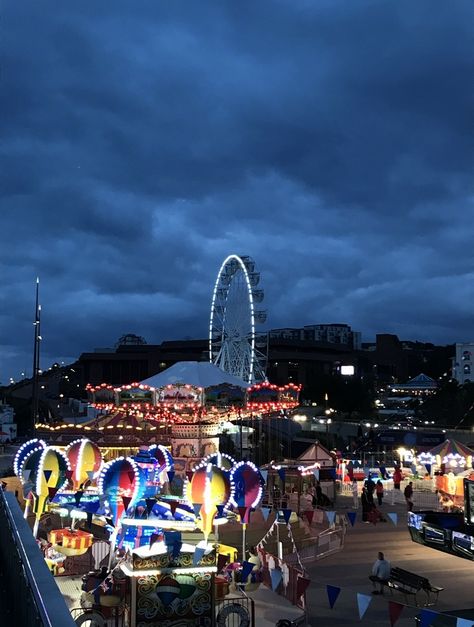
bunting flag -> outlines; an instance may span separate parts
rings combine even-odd
[[[280,511],[284,518],[286,524],[288,524],[291,516],[292,510],[288,508],[284,508],[286,509],[281,509]]]
[[[397,513],[387,513],[388,518],[390,519],[395,526],[397,526],[398,518],[398,517]]]
[[[93,513],[91,512],[87,512],[87,527],[90,531],[92,527],[92,521]]]
[[[347,512],[347,517],[352,527],[354,526],[356,519],[356,512]]]
[[[316,480],[319,481],[320,473],[319,469],[315,469],[313,472],[313,474]]]
[[[52,500],[55,496],[58,491],[58,488],[56,487],[48,487],[48,491],[49,499]]]
[[[217,511],[217,513],[216,517],[219,518],[223,517],[224,515],[224,505],[220,504],[222,505],[216,505]]]
[[[189,481],[191,481],[192,478],[194,473],[192,472],[194,471],[186,471],[186,476]]]
[[[84,492],[82,491],[77,491],[74,496],[76,506],[80,506],[79,505]]]
[[[405,606],[397,602],[391,601],[389,601],[389,618],[391,626],[392,627],[395,625],[399,618],[403,610],[404,607]]]
[[[267,483],[268,474],[268,470],[262,470],[262,469],[259,471],[265,484]]]
[[[327,593],[329,604],[332,610],[338,597],[341,591],[341,587],[331,586],[333,585],[328,585],[326,586],[327,590]]]
[[[243,524],[248,524],[250,521],[250,516],[251,508],[249,507],[238,507],[239,517],[240,515],[241,521],[239,521]]]
[[[220,554],[218,555],[217,564],[217,572],[221,572],[224,568],[229,560],[229,555]]]
[[[333,525],[335,520],[336,512],[334,511],[326,511],[326,516],[329,523],[329,525]]]
[[[269,507],[262,507],[261,510],[264,520],[267,521],[271,510]]]
[[[169,482],[168,473],[165,471],[164,470],[161,474],[161,480],[162,484]]]
[[[198,566],[199,563],[204,555],[205,551],[206,550],[202,547],[196,546],[194,551],[193,560],[193,565],[194,567]]]
[[[5,491],[8,485],[7,482],[3,481],[1,482],[2,488]]]
[[[154,543],[160,540],[160,534],[154,533],[150,535],[149,547],[151,548]]]
[[[171,470],[170,469],[167,473],[168,477],[168,481],[170,484],[173,480],[175,475],[175,471]]]
[[[201,510],[202,504],[196,503],[193,504],[194,513],[196,517],[199,516]]]
[[[432,465],[428,463],[426,464],[425,465],[425,466],[427,473],[431,475],[431,471]]]
[[[420,623],[420,627],[431,627],[432,624],[434,620],[439,614],[439,613],[429,609],[423,609],[421,613]],[[472,623],[472,621],[469,622]]]
[[[131,483],[133,483],[135,479],[135,473],[132,469],[130,472],[129,470],[127,474],[130,482]]]
[[[109,526],[115,527],[114,522],[113,524],[113,519],[111,518],[105,518],[106,522]]]
[[[274,569],[270,571],[272,590],[276,591],[280,584],[282,580],[282,573],[280,570]]]
[[[310,579],[303,577],[299,576],[297,580],[296,595],[299,600],[303,594],[304,595],[306,591],[306,590],[310,583]]]
[[[182,541],[176,541],[173,544],[173,548],[172,555],[173,559],[177,560],[179,556],[181,551],[182,545]]]
[[[280,478],[283,483],[285,482],[286,473],[286,469],[284,468],[279,468],[278,471],[277,471]]]
[[[129,506],[132,499],[131,498],[131,497],[122,496],[122,500],[124,507],[125,512],[126,512]]]
[[[31,470],[29,469],[24,469],[22,473],[24,481],[27,482],[28,482],[31,472]],[[71,477],[72,475],[72,470],[71,472]]]
[[[97,512],[100,506],[100,502],[98,500],[94,501],[90,501],[85,504],[85,511],[94,514]]]
[[[307,519],[310,525],[311,525],[313,520],[314,514],[314,510],[308,510],[303,513],[303,514]]]
[[[252,571],[255,565],[255,564],[248,561],[244,561],[242,564],[242,569],[241,574],[242,580],[241,578],[242,583],[246,583],[247,581],[248,576]]]
[[[366,612],[371,602],[373,597],[370,595],[363,594],[361,593],[357,593],[357,599],[359,615],[359,618],[361,621]]]
[[[48,482],[51,476],[52,472],[53,471],[49,469],[47,470],[43,470],[43,473],[46,480],[46,482]]]
[[[87,471],[87,475],[90,481],[93,481],[95,476],[95,472],[93,470],[91,471]]]
[[[145,499],[147,514],[149,515],[151,512],[156,502],[156,500],[152,498],[149,498]]]
[[[457,620],[456,627],[472,627],[474,624],[473,620],[471,619],[467,619],[458,617]]]
[[[176,509],[178,505],[178,501],[171,501],[169,502],[170,506],[170,510],[172,515],[174,516]]]
[[[181,532],[175,531],[164,531],[164,540],[168,550],[172,549],[173,553],[175,549],[175,544],[179,544],[179,547],[181,550],[182,540]]]
[[[66,470],[65,473],[66,478],[69,480],[71,480],[73,476],[73,470]],[[30,472],[29,470],[28,472]]]

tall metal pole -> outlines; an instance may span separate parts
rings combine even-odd
[[[31,414],[31,426],[33,433],[35,430],[35,424],[37,419],[39,402],[38,401],[39,383],[38,379],[39,371],[39,365],[40,351],[39,347],[40,335],[40,315],[41,307],[39,303],[39,277],[37,277],[36,284],[35,312],[34,319],[34,340],[33,363],[32,391]]]

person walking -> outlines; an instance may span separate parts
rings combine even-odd
[[[358,509],[359,504],[358,491],[358,484],[356,479],[354,478],[352,482],[353,507],[354,509]]]
[[[372,573],[369,577],[373,584],[374,588],[372,594],[376,595],[380,594],[383,595],[383,588],[387,583],[390,577],[391,571],[391,566],[389,561],[385,559],[383,552],[378,552],[378,558],[373,565],[372,569]],[[376,590],[376,583],[380,584],[380,590]]]
[[[411,481],[410,481],[406,487],[405,486],[404,494],[407,506],[407,511],[410,512],[413,510],[413,499],[412,501],[413,493],[413,485]]]
[[[378,480],[376,484],[376,494],[379,507],[382,505],[383,498],[384,494],[384,489],[383,484],[381,480]]]
[[[369,500],[367,492],[367,490],[364,485],[361,495],[362,517],[362,521],[367,523],[371,521],[368,520],[368,515],[371,510],[372,510],[373,506],[373,505]]]

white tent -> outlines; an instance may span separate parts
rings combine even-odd
[[[301,465],[311,465],[317,462],[323,467],[331,467],[335,465],[334,458],[329,451],[318,442],[316,442],[308,447],[305,452],[298,457],[298,461],[304,463]]]
[[[187,384],[203,388],[207,388],[225,383],[243,388],[250,386],[242,380],[232,375],[225,372],[210,362],[183,361],[177,363],[165,370],[141,382],[142,384],[157,388],[161,388],[167,385],[182,384]]]

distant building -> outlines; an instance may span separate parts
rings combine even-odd
[[[8,440],[13,441],[17,436],[17,425],[14,420],[15,416],[13,407],[6,404],[0,403],[0,442],[4,442]]]
[[[474,343],[455,343],[455,354],[452,361],[452,378],[456,380],[461,385],[468,382],[472,382],[474,379]]]
[[[269,330],[269,339],[282,339],[296,341],[304,341],[319,342],[343,345],[354,350],[360,350],[361,346],[361,332],[353,331],[349,325],[341,323],[332,323],[330,324],[320,324],[304,326],[303,328],[284,328]]]

